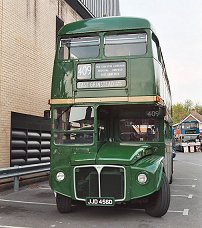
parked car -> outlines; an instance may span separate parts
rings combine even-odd
[[[183,146],[180,145],[180,143],[176,143],[175,147],[176,149],[176,151],[184,152],[184,150]]]
[[[172,153],[172,158],[175,158],[176,156],[176,149],[173,148]]]

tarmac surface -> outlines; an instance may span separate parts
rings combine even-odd
[[[25,228],[30,227],[37,228],[52,227],[61,228],[65,227],[70,228],[96,227],[129,228],[165,228],[179,228],[177,227],[184,228],[188,227],[201,228],[202,220],[202,152],[188,153],[180,153],[178,152],[174,161],[174,169],[173,184],[170,185],[171,191],[171,202],[169,210],[167,214],[160,218],[153,218],[146,214],[144,210],[122,207],[78,207],[74,207],[72,212],[68,214],[60,214],[57,210],[54,195],[48,185],[48,181],[38,183],[23,187],[20,188],[20,191],[16,192],[12,190],[0,192],[0,228]]]

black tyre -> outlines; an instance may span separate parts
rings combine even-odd
[[[60,213],[67,213],[71,211],[71,198],[68,197],[60,194],[58,192],[56,195],[56,200],[57,208]]]
[[[172,184],[173,180],[173,175],[171,175],[169,184]]]
[[[146,213],[150,215],[151,216],[156,217],[160,217],[166,214],[168,210],[170,203],[170,189],[168,181],[166,176],[164,172],[162,175],[162,183],[161,187],[159,191],[154,193],[151,197],[149,201],[149,205],[145,208]]]

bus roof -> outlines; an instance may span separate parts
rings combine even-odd
[[[147,29],[152,29],[151,23],[146,19],[141,18],[127,17],[106,17],[102,18],[96,18],[84,20],[79,21],[68,24],[62,27],[58,34],[59,36],[68,35],[78,34],[96,32],[108,31],[112,31],[136,29],[144,29],[149,28]]]

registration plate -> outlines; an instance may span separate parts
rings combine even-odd
[[[109,198],[111,197],[107,198],[93,197],[90,197],[86,198],[86,205],[89,206],[114,206],[115,202],[114,203],[114,198]]]

